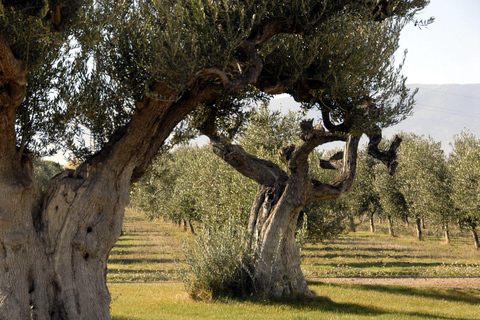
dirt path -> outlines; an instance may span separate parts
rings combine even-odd
[[[377,285],[393,285],[419,287],[442,287],[468,289],[480,289],[480,277],[462,278],[448,277],[450,278],[321,278],[307,279],[311,281],[318,281],[328,283],[356,284]]]

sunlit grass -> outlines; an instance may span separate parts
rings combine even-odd
[[[413,235],[413,230],[399,229],[398,236],[393,238],[388,236],[383,226],[379,224],[377,233],[373,234],[360,228],[357,232],[340,235],[337,239],[314,245],[308,245],[302,249],[302,267],[308,279],[327,277],[464,277],[480,276],[480,252],[474,249],[470,238],[455,236],[450,245],[444,245],[440,237],[427,230],[424,241],[417,241]],[[190,235],[171,223],[160,220],[146,221],[143,213],[128,208],[125,219],[123,233],[110,255],[107,280],[117,282],[126,281],[143,282],[181,280],[180,269],[186,265],[182,249],[182,240]]]
[[[411,235],[404,231],[400,236],[392,237],[380,232],[373,234],[367,231],[359,231],[354,233],[344,234],[336,239],[322,244],[308,245],[302,250],[302,264],[307,277],[313,278],[320,277],[440,277],[463,276],[480,276],[480,252],[474,249],[469,238],[459,237],[453,239],[451,244],[444,245],[441,238],[431,235],[426,236],[424,241],[418,241]]]
[[[123,233],[110,254],[108,266],[107,281],[113,281],[117,282],[128,281],[148,282],[157,281],[180,280],[180,268],[185,266],[185,260],[181,246],[183,238],[189,235],[169,222],[161,221],[163,220],[146,221],[143,213],[128,208],[124,220]]]
[[[110,283],[109,287],[112,297],[111,312],[114,320],[181,319],[227,319],[231,320],[244,319],[357,319],[477,319],[480,312],[480,290],[470,290],[431,288],[413,288],[394,286],[346,285],[338,284],[311,283],[310,287],[320,295],[330,297],[332,301],[326,298],[303,299],[301,298],[286,302],[244,301],[202,302],[191,300],[185,292],[182,285],[177,283],[158,284],[118,284]]]
[[[181,276],[180,268],[185,267],[185,260],[181,246],[183,238],[192,236],[167,221],[146,221],[142,213],[129,209],[126,215],[122,236],[112,251],[108,266],[108,281],[112,298],[111,311],[115,320],[180,319],[246,319],[341,319],[480,319],[480,289],[466,289],[338,284],[318,282],[314,280],[323,277],[381,277],[480,276],[479,252],[474,250],[469,238],[455,237],[450,245],[443,245],[440,237],[427,233],[425,241],[416,241],[410,230],[401,230],[398,237],[390,238],[381,227],[375,235],[365,230],[342,235],[337,239],[320,244],[306,246],[302,251],[302,264],[307,278],[311,280],[309,287],[323,298],[311,299],[297,299],[281,302],[253,301],[217,301],[201,302],[190,299],[180,282]]]

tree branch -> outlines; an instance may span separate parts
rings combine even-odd
[[[395,136],[390,146],[387,151],[382,151],[378,148],[381,141],[382,137],[381,133],[375,133],[368,136],[369,137],[368,150],[368,154],[375,158],[379,160],[387,166],[389,174],[392,175],[395,173],[398,163],[396,160],[396,152],[400,145],[402,140],[399,136],[395,135]]]
[[[331,157],[329,161],[325,161],[330,167],[328,169],[335,168],[338,172],[337,177],[329,185],[312,179],[312,190],[310,200],[319,200],[336,199],[353,188],[356,171],[358,147],[360,136],[349,135],[345,144],[344,151],[336,154]],[[343,158],[340,164],[339,158],[341,155]]]
[[[318,146],[329,142],[338,141],[345,141],[345,137],[339,134],[326,131],[319,123],[313,128],[313,119],[302,120],[300,124],[300,138],[304,141],[300,146],[296,147],[292,145],[285,147],[280,150],[280,160],[285,163],[290,171],[304,170],[306,174],[308,170],[307,160],[310,153]]]
[[[8,82],[13,82],[18,85],[22,86],[26,85],[27,81],[26,79],[27,75],[27,71],[23,62],[24,61],[17,60],[13,54],[7,42],[2,30],[0,28],[0,86],[2,86]]]
[[[259,158],[248,153],[239,145],[226,144],[220,141],[220,139],[212,139],[210,145],[213,152],[243,175],[255,181],[259,184],[267,186],[273,186],[280,181],[288,181],[288,175],[277,165],[272,162]]]
[[[9,46],[1,28],[0,31],[0,106],[4,107],[7,106],[11,106],[15,108],[21,104],[25,96],[25,89],[27,81],[27,71],[23,61],[16,59]]]

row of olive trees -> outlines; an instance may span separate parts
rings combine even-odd
[[[373,215],[381,217],[389,223],[389,235],[394,235],[393,221],[401,221],[408,224],[410,220],[414,223],[418,239],[422,239],[422,228],[425,221],[440,227],[443,232],[446,244],[450,242],[450,234],[451,224],[458,224],[461,228],[468,229],[473,236],[475,247],[479,247],[477,232],[477,227],[480,221],[479,203],[478,199],[480,174],[477,166],[480,159],[480,140],[470,133],[465,131],[455,136],[452,146],[452,152],[447,158],[444,154],[439,143],[430,138],[425,138],[412,133],[408,134],[402,133],[403,142],[399,155],[399,164],[395,175],[388,175],[382,166],[372,159],[365,159],[359,167],[357,184],[354,192],[344,199],[354,210],[353,214],[368,216],[371,232],[375,231]]]
[[[140,182],[133,187],[131,203],[134,207],[144,211],[149,219],[161,218],[178,224],[194,233],[194,225],[204,228],[220,223],[228,217],[234,216],[236,221],[246,227],[248,223],[248,217],[256,191],[255,183],[239,173],[218,157],[214,155],[208,146],[187,145],[183,144],[172,151],[161,153],[151,166]],[[253,110],[247,125],[239,135],[238,140],[245,150],[254,155],[274,162],[279,166],[283,165],[278,156],[278,150],[284,145],[298,141],[298,128],[300,124],[301,115],[290,112],[284,116],[278,111],[271,112],[265,104]],[[342,201],[313,201],[303,208],[298,224],[299,229],[297,236],[299,242],[314,242],[333,237],[344,230],[343,220],[348,216],[348,209]],[[323,154],[315,151],[310,158],[310,173],[320,181],[328,181],[334,178],[333,172],[320,169],[320,159]],[[325,155],[327,157],[334,153],[330,152]]]
[[[182,146],[160,156],[142,180],[133,190],[132,203],[146,212],[150,218],[160,217],[173,221],[195,221],[197,234],[193,243],[185,246],[190,276],[186,280],[188,291],[195,296],[202,292],[210,292],[213,296],[234,295],[242,295],[250,292],[256,285],[254,272],[255,264],[258,259],[258,252],[253,250],[249,233],[252,211],[257,209],[256,203],[261,186],[256,186],[252,180],[241,174],[212,152],[209,147]],[[246,151],[258,160],[281,168],[286,166],[279,160],[278,151],[282,145],[299,141],[298,130],[301,116],[293,113],[283,115],[279,112],[272,112],[264,105],[252,111],[248,124],[240,133],[236,140],[245,147]],[[307,204],[292,224],[296,232],[295,241],[299,244],[322,240],[336,235],[343,230],[343,221],[346,214],[340,214],[341,202],[327,201],[314,201]],[[310,174],[320,181],[330,181],[335,175],[320,169],[320,154],[314,151],[310,156]],[[276,268],[276,264],[271,264],[270,268]],[[261,206],[268,209],[268,204]]]

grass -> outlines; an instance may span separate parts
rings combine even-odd
[[[409,230],[402,230],[399,237],[391,238],[381,231],[373,235],[365,230],[342,235],[337,239],[321,244],[309,245],[302,250],[302,261],[305,273],[310,281],[310,288],[322,297],[314,299],[299,299],[281,302],[263,301],[221,301],[201,302],[190,299],[179,281],[181,277],[180,268],[186,265],[181,246],[183,238],[191,236],[169,223],[161,221],[146,222],[142,214],[133,210],[127,210],[124,226],[124,233],[111,253],[107,277],[112,298],[111,313],[115,320],[180,319],[342,319],[480,319],[480,290],[424,287],[336,284],[317,281],[322,277],[381,277],[480,276],[478,259],[480,252],[474,250],[469,238],[455,237],[449,246],[441,244],[442,239],[432,234],[427,234],[425,241],[417,242]]]
[[[390,286],[346,285],[316,282],[309,284],[311,288],[321,295],[333,297],[333,301],[325,298],[307,299],[302,299],[285,302],[245,301],[202,302],[191,300],[184,291],[182,284],[175,283],[161,284],[108,284],[113,300],[111,311],[114,320],[181,319],[222,319],[237,320],[264,319],[268,320],[297,319],[422,319],[478,319],[480,312],[480,290],[470,290],[431,288],[414,288]]]
[[[307,277],[313,278],[318,277],[454,277],[480,276],[479,252],[473,248],[469,238],[455,238],[450,245],[443,245],[441,239],[432,235],[426,237],[424,241],[418,241],[412,235],[406,234],[393,238],[381,233],[372,234],[367,231],[357,231],[359,232],[341,235],[338,239],[317,245],[309,245],[302,250],[304,271]]]
[[[182,249],[182,239],[187,236],[185,232],[169,223],[157,220],[153,221],[147,221],[142,213],[128,208],[124,220],[123,233],[119,240],[111,251],[108,266],[107,281],[112,282],[129,282],[176,281],[180,281],[180,268],[185,265],[185,261]]]

